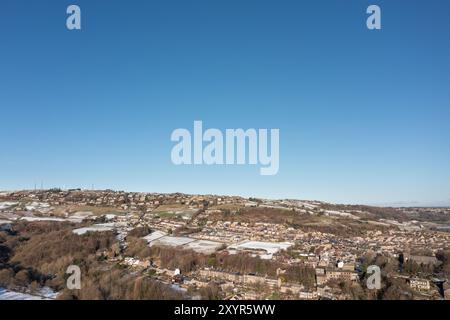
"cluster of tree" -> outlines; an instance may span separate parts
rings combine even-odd
[[[263,202],[262,200],[258,198],[251,197],[250,196],[249,201],[255,202],[259,204]]]
[[[403,208],[402,210],[407,214],[410,220],[433,222],[445,225],[450,225],[450,219],[448,213],[448,208],[440,208],[442,209],[434,208],[430,209],[426,208]]]
[[[146,240],[139,238],[127,236],[127,246],[124,252],[125,255],[131,257],[135,257],[141,259],[149,258],[151,255],[151,251]]]
[[[267,223],[283,224],[285,223],[298,224],[300,225],[306,222],[310,221],[315,218],[312,216],[299,214],[291,210],[287,210],[271,208],[259,207],[253,207],[251,208],[240,208],[237,214],[233,215],[232,218],[233,221],[250,223],[256,221],[263,221]],[[230,210],[222,210],[222,212],[217,218],[221,219],[226,218],[230,215]]]
[[[0,287],[12,288],[16,289],[20,291],[24,289],[29,289],[33,292],[37,291],[41,287],[41,283],[46,281],[41,277],[43,276],[31,269],[30,270],[19,267],[4,266],[4,267],[0,269]]]
[[[199,293],[203,300],[220,300],[222,296],[221,297],[221,292],[222,292],[220,288],[216,283],[212,282],[206,286],[199,289]]]
[[[369,289],[365,286],[366,278],[364,278],[360,283],[352,283],[347,281],[331,280],[326,284],[331,287],[339,288],[343,294],[354,300],[410,300],[414,298],[415,293],[410,288],[407,282],[403,279],[388,277],[383,272],[381,284],[381,288],[377,290]]]
[[[310,232],[317,231],[332,234],[339,236],[359,236],[363,235],[368,231],[383,231],[388,228],[382,226],[368,223],[362,220],[361,221],[342,217],[339,220],[332,223],[323,223],[323,217],[316,215],[302,214],[293,210],[259,207],[254,207],[250,208],[240,208],[236,214],[231,214],[231,210],[223,209],[221,213],[214,213],[208,217],[213,220],[226,220],[238,222],[252,223],[255,221],[262,221],[275,224],[283,224],[293,228],[301,230],[305,232]],[[321,209],[317,209],[316,212],[321,212]]]
[[[439,251],[436,253],[436,257],[441,263],[438,268],[437,272],[442,272],[450,278],[450,251],[448,248],[447,250],[443,250]]]
[[[377,291],[378,299],[383,300],[410,300],[413,298],[414,294],[407,283],[404,279],[399,279],[388,277],[383,277],[382,286],[381,290]]]
[[[436,266],[428,264],[419,264],[412,260],[406,260],[401,252],[397,259],[385,255],[370,253],[361,258],[361,264],[360,266],[363,276],[361,280],[362,285],[366,282],[368,275],[366,274],[366,270],[369,265],[376,265],[380,267],[382,279],[382,288],[376,291],[370,290],[363,286],[363,290],[366,296],[373,299],[390,300],[408,300],[413,299],[416,294],[409,286],[407,282],[404,278],[397,278],[393,275],[398,271],[402,274],[408,276],[429,275],[435,273],[444,272],[445,268],[450,269],[450,251],[441,251],[436,254],[436,256],[442,263]],[[444,261],[448,261],[447,266]]]
[[[430,264],[424,264],[422,263],[420,264],[412,260],[406,260],[402,265],[402,272],[409,275],[430,274],[432,274],[435,270],[435,266]]]
[[[19,222],[14,225],[14,232],[7,234],[3,233],[0,240],[2,261],[0,266],[2,273],[3,285],[8,281],[7,286],[26,287],[34,282],[40,285],[49,285],[59,290],[65,283],[64,278],[67,267],[72,264],[82,264],[85,259],[91,255],[96,256],[111,246],[116,240],[113,232],[97,233],[91,233],[84,236],[77,235],[72,232],[73,226],[67,223],[41,222]]]
[[[257,257],[253,257],[247,254],[241,253],[240,254],[228,255],[219,255],[213,260],[208,262],[213,267],[229,272],[243,274],[255,274],[255,275],[276,277],[277,273],[277,269],[281,266],[279,263],[269,260],[264,260]]]
[[[71,229],[68,230],[62,230],[46,233],[41,233],[33,235],[14,249],[14,256],[10,259],[10,263],[34,268],[45,274],[53,274],[60,275],[64,273],[68,265],[73,264],[78,264],[89,256],[100,254],[108,250],[117,241],[113,232],[107,232],[91,233],[81,236],[74,234]]]
[[[179,292],[174,290],[167,285],[159,282],[143,275],[130,274],[126,269],[122,269],[116,266],[105,270],[105,266],[93,260],[86,269],[82,273],[82,286],[80,290],[70,290],[66,288],[58,295],[58,299],[67,300],[158,300],[171,299],[169,300],[182,299],[183,295]]]
[[[143,226],[141,227],[137,227],[133,229],[128,233],[127,237],[141,238],[148,235],[153,232],[152,231],[151,228],[147,226]]]
[[[186,226],[182,226],[174,230],[173,233],[176,236],[188,236],[186,235],[197,233],[201,231],[203,229],[201,228],[190,228]]]
[[[196,270],[197,269],[207,267],[213,267],[214,269],[232,273],[245,274],[252,274],[277,278],[277,269],[283,268],[283,265],[277,262],[269,260],[265,260],[242,253],[233,255],[218,254],[206,255],[195,252],[191,250],[186,250],[178,248],[158,246],[154,246],[150,248],[149,257],[156,262],[157,260],[161,267],[171,269],[179,269],[184,273]],[[284,275],[286,281],[303,284],[308,287],[314,286],[315,280],[315,274],[314,269],[301,265],[297,265],[288,267]]]
[[[118,243],[113,232],[88,233],[80,236],[71,232],[74,226],[66,223],[46,222],[21,222],[14,225],[14,232],[0,234],[0,286],[14,289],[31,291],[36,290],[44,286],[48,286],[62,293],[58,298],[63,299],[180,299],[182,295],[168,286],[148,277],[128,272],[117,265],[113,267],[105,261],[105,256],[109,251],[116,250]],[[66,288],[66,282],[69,275],[65,273],[69,265],[77,265],[81,271],[81,290],[70,290]],[[140,236],[145,230],[136,230],[135,234]]]
[[[352,300],[368,300],[377,299],[377,292],[372,291],[368,290],[364,284],[360,283],[353,283],[348,281],[344,281],[336,279],[331,280],[326,283],[330,287],[338,289],[348,298]]]
[[[196,269],[207,265],[207,256],[197,253],[191,250],[185,250],[180,248],[163,246],[154,246],[150,248],[150,256],[154,261],[158,261],[161,267],[173,270],[178,268],[184,273],[192,271]]]
[[[299,283],[304,285],[305,287],[309,288],[313,288],[315,284],[315,271],[313,268],[306,266],[298,265],[296,266],[291,266],[287,268],[285,273],[283,275],[286,281]]]
[[[330,224],[321,224],[307,225],[297,226],[297,228],[302,230],[305,232],[319,232],[331,234],[341,237],[361,236],[365,235],[369,231],[384,231],[388,229],[388,227],[368,223],[364,221],[346,218],[340,218],[340,219]]]
[[[394,273],[401,269],[401,264],[400,259],[393,258],[387,255],[379,254],[372,252],[367,252],[364,256],[360,258],[360,268],[364,275],[369,265],[374,265],[379,266],[383,273],[388,274]]]

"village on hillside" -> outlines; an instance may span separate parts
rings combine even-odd
[[[331,299],[335,300],[358,299],[450,299],[448,279],[450,272],[450,208],[382,208],[365,206],[335,205],[322,202],[290,199],[278,200],[209,195],[138,193],[108,190],[53,189],[7,192],[0,193],[0,247],[4,251],[0,256],[0,286],[11,292],[29,295],[45,287],[55,291],[54,298],[106,298],[92,288],[102,285],[93,280],[89,292],[86,287],[74,293],[63,286],[65,266],[76,262],[75,253],[53,259],[59,261],[42,261],[27,251],[34,238],[40,237],[33,246],[33,250],[52,250],[53,241],[44,248],[40,247],[47,231],[49,237],[64,234],[58,243],[62,246],[66,238],[81,243],[91,237],[102,237],[107,244],[97,245],[90,255],[83,263],[92,263],[102,270],[130,275],[134,281],[144,278],[164,286],[184,299]],[[382,272],[382,289],[370,290],[366,287],[368,265],[378,265]],[[149,298],[139,292],[138,297]]]

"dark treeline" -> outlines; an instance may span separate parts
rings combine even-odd
[[[334,220],[332,224],[328,223],[323,223],[324,219],[328,218],[324,216],[325,204],[323,208],[317,208],[313,210],[315,214],[304,214],[291,210],[259,207],[249,208],[244,208],[239,210],[233,214],[228,210],[222,210],[222,213],[216,213],[210,216],[211,219],[250,223],[257,221],[263,221],[268,223],[283,224],[305,232],[310,232],[317,231],[336,235],[337,236],[359,236],[364,235],[366,231],[378,230],[383,231],[387,228],[382,226],[368,223],[362,220],[361,221],[347,218],[340,218],[338,223]],[[374,206],[373,210],[384,210],[384,208],[375,208]],[[331,204],[329,210],[334,207]]]
[[[125,269],[107,263],[106,257],[117,250],[118,244],[114,232],[104,232],[90,233],[80,236],[72,232],[74,225],[66,223],[44,222],[20,222],[15,224],[12,232],[0,232],[0,286],[16,290],[35,292],[44,286],[48,286],[57,291],[63,291],[59,298],[66,299],[175,299],[182,298],[181,294],[166,285],[149,278],[130,273]],[[66,271],[69,265],[78,265],[81,270],[81,290],[69,290],[65,288],[68,275]],[[136,230],[137,235],[148,230]]]
[[[58,297],[58,299],[105,300],[156,300],[169,299],[174,300],[183,298],[182,294],[157,281],[142,275],[137,275],[129,273],[126,269],[122,269],[117,266],[105,270],[105,266],[102,267],[93,262],[83,271],[82,290],[72,290],[64,289]]]
[[[320,207],[325,210],[333,210],[350,211],[348,212],[357,211],[361,211],[369,213],[373,218],[382,219],[394,219],[400,221],[404,221],[408,218],[406,214],[400,210],[395,208],[385,207],[378,207],[363,205],[353,205],[333,204],[323,203]],[[360,212],[358,215],[362,215]]]

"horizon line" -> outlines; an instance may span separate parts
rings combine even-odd
[[[180,194],[194,196],[238,197],[246,199],[254,198],[256,199],[277,201],[288,200],[303,201],[318,202],[335,205],[354,206],[367,206],[372,207],[395,208],[450,208],[450,200],[447,201],[443,200],[435,202],[405,201],[377,202],[346,203],[330,202],[324,200],[310,199],[304,199],[288,197],[284,198],[278,198],[262,197],[254,195],[250,196],[246,196],[241,194],[224,194],[192,193],[177,191],[168,192],[146,191],[142,191],[122,190],[110,188],[92,189],[79,187],[71,188],[52,187],[52,188],[19,189],[0,189],[0,193],[22,192],[43,191],[48,191],[56,189],[63,191],[70,191],[74,190],[98,192],[112,191],[113,192],[141,193],[154,194]]]

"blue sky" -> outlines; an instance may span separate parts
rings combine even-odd
[[[2,0],[0,6],[0,101],[1,121],[0,189],[29,189],[43,182],[45,187],[108,188],[135,191],[231,194],[277,198],[315,199],[343,203],[391,204],[396,203],[450,205],[450,2],[443,0],[398,1],[332,0],[322,1],[227,0],[103,1],[95,0],[49,1]],[[202,120],[205,128],[280,128],[280,170],[276,176],[259,176],[259,166],[173,166],[170,157],[172,131],[177,128],[192,128],[194,120]],[[69,4],[78,4],[82,11],[82,31],[68,31],[65,25],[66,9]],[[366,27],[366,7],[376,3],[382,8],[382,31],[369,31]]]

